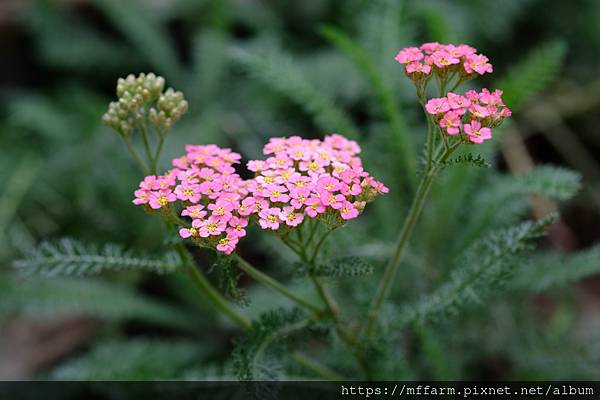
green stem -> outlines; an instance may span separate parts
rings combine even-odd
[[[157,168],[164,143],[165,139],[164,133],[159,133],[159,140],[157,148],[154,157],[154,164],[155,168]]]
[[[252,325],[251,321],[242,315],[229,304],[224,297],[220,294],[197,268],[190,258],[188,251],[182,243],[178,243],[175,247],[177,252],[185,263],[187,273],[191,280],[202,293],[213,305],[241,327],[246,330],[252,329]]]
[[[142,134],[146,155],[150,163],[152,173],[156,174],[156,164],[151,151],[146,126],[144,121],[142,121],[139,126],[140,126],[140,130]]]
[[[332,370],[328,367],[298,351],[296,351],[291,354],[291,358],[297,362],[298,364],[315,373],[321,377],[327,380],[336,381],[345,381],[348,379],[343,376]]]
[[[322,310],[317,306],[297,295],[275,279],[263,273],[255,268],[248,262],[236,253],[232,254],[239,264],[239,267],[249,275],[266,286],[278,292],[298,304],[308,309],[312,312],[318,315],[322,313]]]
[[[365,334],[370,335],[375,327],[375,323],[380,313],[383,303],[388,295],[395,276],[405,248],[411,236],[417,221],[421,213],[431,186],[436,174],[445,161],[449,156],[458,146],[461,142],[457,142],[445,151],[437,162],[423,177],[420,182],[407,217],[398,237],[394,252],[388,263],[381,279],[380,284],[371,304],[366,325]]]
[[[129,152],[132,156],[142,171],[145,175],[149,174],[149,170],[148,168],[142,159],[137,152],[133,147],[131,143],[125,136],[121,136],[127,147]]]
[[[328,229],[325,233],[320,239],[317,243],[317,244],[313,253],[309,261],[310,264],[313,264],[315,261],[319,251],[326,238],[332,233],[334,229]]]

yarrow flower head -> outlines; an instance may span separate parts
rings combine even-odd
[[[490,91],[484,88],[481,92],[470,90],[463,96],[450,92],[444,97],[430,99],[425,106],[427,113],[433,115],[439,126],[449,135],[457,135],[462,130],[470,142],[480,144],[492,137],[491,129],[500,125],[504,119],[512,114],[509,108],[502,102],[502,90]]]
[[[405,66],[405,71],[410,78],[414,80],[419,80],[430,75],[432,71],[439,76],[446,76],[450,73],[454,72],[460,75],[464,82],[476,76],[492,72],[493,68],[486,56],[482,54],[477,54],[477,50],[470,46],[463,44],[458,45],[449,44],[445,45],[437,42],[424,43],[419,47],[409,47],[402,49],[394,59]]]
[[[200,146],[186,145],[186,155],[172,160],[173,169],[160,176],[148,176],[144,178],[135,192],[134,204],[144,206],[149,212],[159,212],[185,226],[178,231],[181,237],[190,239],[200,246],[209,247],[226,254],[233,252],[242,237],[246,236],[246,229],[250,221],[255,221],[261,229],[285,232],[298,227],[308,218],[313,219],[321,217],[325,223],[337,227],[361,214],[366,204],[379,195],[390,191],[385,185],[372,177],[363,169],[361,161],[357,155],[360,151],[358,144],[338,134],[327,136],[322,140],[309,140],[294,136],[287,138],[272,138],[264,148],[265,160],[250,160],[247,165],[249,170],[255,172],[255,177],[245,180],[236,173],[234,166],[242,158],[238,153],[212,145]],[[190,220],[188,224],[178,216]]]

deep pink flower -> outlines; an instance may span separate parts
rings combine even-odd
[[[310,197],[306,202],[307,208],[306,206],[305,212],[309,217],[314,218],[320,214],[324,213],[326,210],[326,208],[321,201],[321,199],[317,197]]]
[[[239,241],[239,238],[236,236],[228,235],[224,238],[220,239],[216,247],[217,250],[224,253],[229,255],[233,252]]]
[[[439,122],[439,126],[445,130],[448,135],[455,135],[459,133],[461,124],[461,120],[459,115],[455,111],[446,112]]]
[[[486,56],[479,54],[471,54],[466,56],[466,59],[463,65],[465,72],[469,74],[474,73],[481,75],[493,72],[493,66],[488,62],[489,60]]]
[[[424,64],[418,61],[414,61],[406,65],[405,69],[406,73],[410,74],[417,73],[421,73],[427,75],[431,72],[431,66],[428,64]]]
[[[205,206],[201,205],[192,205],[194,206],[189,206],[184,209],[181,213],[182,216],[187,216],[193,219],[197,219],[204,218],[207,214],[207,212],[203,210]]]
[[[194,222],[198,221],[198,232],[200,237],[204,237],[215,236],[219,235],[224,232],[227,226],[226,221],[211,216],[206,220],[202,221],[196,220]]]
[[[463,128],[465,133],[468,137],[471,142],[479,144],[487,140],[492,138],[492,133],[490,128],[484,127],[482,129],[480,121],[474,120],[468,124],[464,124]]]
[[[456,94],[452,92],[448,92],[447,96],[447,100],[449,105],[452,110],[459,110],[463,111],[458,113],[461,115],[464,114],[465,109],[466,109],[471,105],[471,101],[467,97]]]
[[[246,234],[245,228],[248,224],[248,219],[246,218],[233,217],[228,221],[229,227],[225,230],[229,236],[239,237],[237,238],[244,237]]]
[[[431,55],[431,59],[434,65],[435,65],[439,68],[444,68],[451,65],[458,64],[460,61],[460,59],[444,50],[440,50],[435,52]]]

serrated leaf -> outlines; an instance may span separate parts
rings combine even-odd
[[[466,153],[468,154],[463,154],[445,161],[444,164],[446,166],[459,164],[460,165],[466,165],[478,167],[488,168],[492,165],[489,163],[479,154],[475,156],[471,153]]]
[[[23,258],[14,262],[14,267],[25,276],[40,275],[48,277],[96,275],[109,270],[119,271],[124,270],[147,271],[157,273],[168,273],[173,272],[182,265],[180,260],[175,253],[170,252],[162,256],[156,256],[152,257],[139,255],[132,251],[125,250],[122,246],[114,244],[105,244],[101,246],[85,243],[68,238],[64,238],[59,240],[42,242],[37,248],[33,249]]]

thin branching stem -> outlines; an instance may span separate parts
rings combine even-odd
[[[132,145],[131,141],[125,136],[121,135],[122,138],[127,147],[129,152],[132,156],[144,174],[148,174],[149,173],[149,169],[144,162],[138,153]]]

